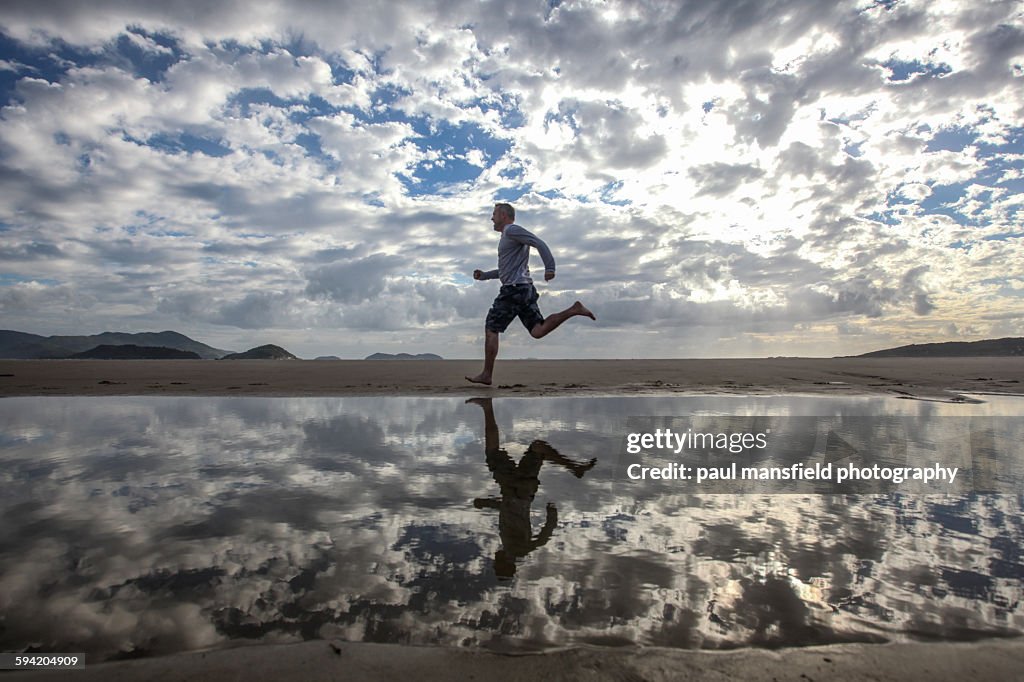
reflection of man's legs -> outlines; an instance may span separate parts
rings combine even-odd
[[[545,441],[535,439],[528,449],[527,454],[534,453],[538,456],[538,461],[547,461],[558,464],[571,471],[577,478],[581,478],[588,471],[595,466],[597,460],[594,458],[585,463],[570,459],[562,455]],[[539,473],[540,464],[538,462],[537,467]]]
[[[485,452],[489,457],[496,453],[499,449],[499,444],[500,434],[494,414],[492,402],[492,398],[471,398],[466,401],[467,404],[475,404],[481,407],[484,413],[485,431]]]
[[[491,398],[472,398],[465,401],[469,404],[475,404],[481,407],[484,415],[485,437],[485,455],[488,468],[494,476],[495,480],[503,490],[515,476],[516,466],[513,460],[505,451],[500,448],[500,432],[494,414]],[[497,509],[500,505],[500,498],[474,498],[474,507],[479,508],[489,507]]]

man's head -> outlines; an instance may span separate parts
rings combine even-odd
[[[491,218],[495,230],[501,232],[505,226],[513,223],[515,219],[515,210],[509,203],[496,203]]]

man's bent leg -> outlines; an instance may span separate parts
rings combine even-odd
[[[483,372],[473,377],[466,376],[466,379],[471,382],[490,385],[492,381],[492,377],[495,360],[498,353],[499,345],[499,334],[490,330],[485,330],[485,355]]]
[[[596,321],[595,315],[578,300],[574,304],[565,310],[551,315],[544,319],[544,321],[534,326],[530,331],[531,336],[538,339],[543,337],[553,331],[564,322],[570,318],[576,316],[585,316]]]

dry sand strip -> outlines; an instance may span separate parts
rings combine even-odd
[[[493,387],[470,384],[464,377],[480,371],[480,361],[296,361],[0,360],[0,396],[59,395],[222,395],[297,396],[397,395],[514,396],[600,394],[676,393],[699,394],[764,394],[793,393],[883,395],[893,397],[950,400],[963,393],[1024,394],[1024,358],[979,358],[781,359],[609,360],[499,360]]]
[[[926,680],[930,682],[976,680],[1020,680],[1024,669],[1024,641],[1018,639],[963,643],[852,644],[776,650],[750,649],[716,652],[648,648],[610,649],[576,649],[539,655],[509,656],[477,651],[380,644],[311,642],[283,645],[263,645],[91,665],[82,670],[9,672],[1,675],[5,682],[28,681],[122,682],[148,679],[156,682],[242,680],[246,682],[301,680],[308,682],[347,680],[366,682],[415,679],[419,682],[442,680],[483,680],[490,682],[533,680],[573,681],[670,680],[791,680],[796,682],[831,681]]]

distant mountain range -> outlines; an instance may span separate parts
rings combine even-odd
[[[192,351],[186,351],[173,348],[139,346],[131,344],[125,345],[100,345],[88,351],[72,355],[69,359],[156,359],[160,360],[169,359],[192,359],[197,360],[201,359],[200,355]]]
[[[204,359],[217,359],[232,351],[213,348],[174,331],[134,333],[106,332],[89,336],[53,336],[45,337],[33,334],[7,330],[0,330],[0,359],[56,359],[69,358],[77,354],[92,350],[99,346],[119,346],[132,345],[141,347],[173,349],[192,352]]]
[[[233,353],[223,356],[220,360],[242,360],[246,359],[275,360],[297,360],[297,357],[279,346],[268,344],[251,349],[241,353]]]
[[[987,357],[1024,356],[1024,338],[1003,338],[992,340],[985,340],[973,342],[952,342],[921,344],[914,344],[866,353],[855,357]]]
[[[426,353],[413,355],[406,353],[393,354],[381,353],[375,353],[366,357],[365,360],[443,360],[441,356],[430,353]]]

